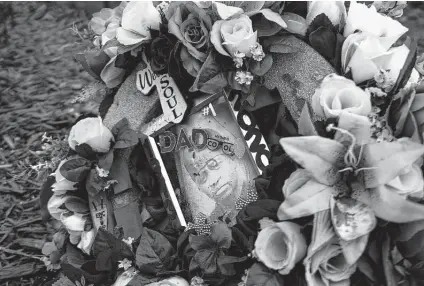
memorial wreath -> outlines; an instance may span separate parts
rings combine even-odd
[[[404,1],[361,3],[336,1],[289,2],[269,1],[240,2],[236,1],[162,2],[123,2],[114,9],[106,8],[94,14],[82,36],[90,39],[93,45],[75,57],[97,81],[86,88],[76,97],[77,102],[93,100],[99,104],[99,116],[82,116],[71,129],[66,146],[46,136],[46,146],[52,150],[51,166],[54,172],[43,185],[40,203],[46,214],[61,222],[63,226],[43,248],[44,261],[48,269],[61,270],[61,276],[45,285],[188,285],[195,286],[218,285],[260,286],[283,285],[419,285],[424,282],[424,181],[423,176],[424,88],[421,84],[424,56],[417,56],[417,42],[406,34],[408,29],[397,21],[406,5]],[[180,152],[179,161],[187,157],[186,170],[195,182],[204,179],[198,163],[221,147],[224,162],[238,162],[246,153],[255,166],[255,177],[231,203],[237,211],[210,219],[200,216],[188,220],[181,199],[186,181],[181,179],[178,188],[172,187],[178,175],[166,169],[166,155]],[[224,96],[221,105],[230,107],[244,137],[240,141],[214,105],[220,94]],[[211,112],[208,123],[222,126],[214,130],[193,118],[191,133],[184,132],[189,117]],[[252,164],[246,161],[223,171],[235,177]],[[235,189],[222,188],[212,193],[228,198]],[[180,132],[176,135],[162,133],[172,127]],[[199,148],[205,153],[183,153]],[[205,139],[203,143],[195,140],[196,134]],[[219,214],[217,207],[208,213]],[[203,216],[207,205],[201,205]],[[217,165],[207,165],[212,171]]]

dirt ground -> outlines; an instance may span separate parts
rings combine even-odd
[[[72,99],[78,94],[82,87],[92,81],[91,77],[80,67],[73,57],[76,52],[84,50],[83,39],[77,35],[76,30],[82,31],[86,26],[88,20],[85,12],[77,7],[56,2],[26,2],[0,3],[0,229],[0,285],[42,285],[48,278],[56,274],[47,271],[40,259],[43,242],[50,238],[55,228],[52,223],[43,223],[39,208],[39,191],[46,174],[38,172],[33,166],[47,161],[48,152],[42,150],[42,137],[45,132],[55,139],[63,139],[68,132],[72,123],[81,113],[92,111],[94,107],[72,103]],[[405,25],[410,28],[410,34],[419,40],[420,52],[424,52],[424,2],[418,2],[410,5],[401,21]]]

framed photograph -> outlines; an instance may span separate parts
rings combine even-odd
[[[246,131],[241,128],[232,107],[225,94],[217,94],[207,98],[192,108],[191,112],[181,123],[170,125],[158,131],[149,138],[152,150],[161,165],[162,171],[169,193],[174,205],[181,224],[185,227],[188,223],[201,224],[208,224],[220,219],[231,225],[235,223],[237,213],[249,202],[254,201],[257,197],[254,180],[261,172],[245,138]],[[260,137],[257,142],[262,142]]]

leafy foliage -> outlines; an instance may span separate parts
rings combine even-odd
[[[117,262],[124,259],[124,258],[133,259],[134,255],[129,247],[126,243],[121,240],[117,239],[114,235],[100,228],[99,228],[98,232],[94,241],[92,248],[93,253],[96,258],[95,265],[96,270],[101,271],[110,271],[117,268]]]
[[[143,228],[139,246],[137,247],[136,256],[136,264],[140,270],[144,273],[150,274],[154,274],[168,270],[171,270],[173,265],[175,265],[175,251],[173,247],[165,236],[158,232],[147,228]]]

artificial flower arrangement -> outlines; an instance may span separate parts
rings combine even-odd
[[[424,281],[424,199],[423,159],[424,89],[421,84],[424,57],[417,57],[417,42],[405,35],[407,29],[397,21],[405,5],[403,1],[375,2],[371,4],[346,3],[338,1],[318,2],[164,2],[157,4],[147,1],[123,3],[114,9],[103,9],[94,15],[89,24],[95,47],[76,58],[99,82],[83,92],[90,97],[96,97],[100,88],[113,95],[137,64],[146,58],[152,70],[158,74],[167,73],[176,80],[187,101],[201,94],[213,94],[224,89],[234,91],[241,95],[239,99],[252,110],[268,105],[269,93],[276,91],[283,98],[278,115],[270,124],[282,126],[285,132],[270,134],[271,158],[269,166],[255,181],[258,200],[247,205],[237,214],[237,224],[230,226],[220,220],[212,224],[207,234],[191,229],[175,228],[172,207],[164,194],[164,185],[158,162],[147,151],[145,138],[130,128],[125,118],[109,129],[102,121],[112,100],[107,95],[100,105],[100,117],[83,118],[74,125],[68,139],[70,151],[44,185],[42,201],[52,217],[61,221],[64,226],[43,249],[48,268],[62,270],[63,275],[48,285],[189,285],[193,286],[222,285],[256,286],[263,285],[421,285]],[[130,198],[142,202],[140,208],[142,224],[140,237],[124,237],[122,228],[113,216],[114,206],[106,206],[101,214],[90,212],[90,205],[100,197],[110,198],[129,189],[138,189],[138,195]],[[293,83],[293,74],[277,78],[274,74],[285,68],[283,59],[294,58],[305,52],[305,43],[315,56],[303,67],[292,67],[304,74],[321,68],[313,59],[324,59],[329,71],[314,84],[310,94],[295,95],[302,89],[299,82],[294,85],[295,94],[282,94],[280,86]],[[300,111],[285,105],[288,101],[302,106]]]

